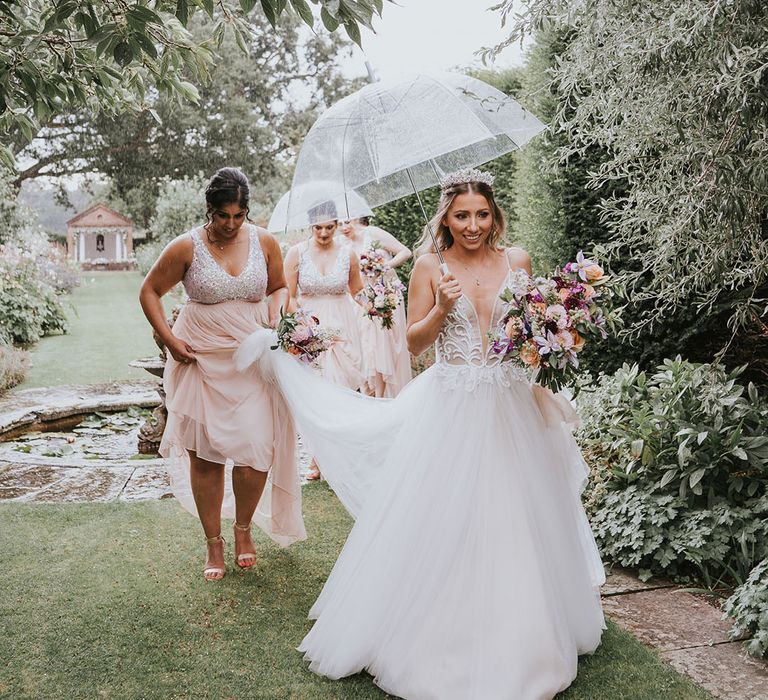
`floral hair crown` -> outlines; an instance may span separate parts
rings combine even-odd
[[[448,174],[439,181],[442,193],[455,186],[472,182],[477,182],[485,184],[489,187],[493,187],[494,177],[491,173],[474,168],[465,168]]]

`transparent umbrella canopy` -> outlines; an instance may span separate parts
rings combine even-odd
[[[536,117],[502,92],[482,81],[462,74],[418,74],[406,81],[369,84],[336,103],[323,113],[311,128],[299,152],[291,192],[296,192],[316,181],[331,183],[337,192],[360,194],[371,208],[436,185],[445,174],[459,169],[476,166],[517,149],[546,128]],[[300,215],[301,197],[288,195],[287,220]],[[355,216],[343,208],[339,212],[340,218]]]
[[[277,233],[307,228],[313,223],[318,223],[324,216],[328,219],[348,219],[374,215],[371,208],[362,196],[353,190],[345,190],[341,184],[325,180],[318,180],[296,186],[282,196],[275,207],[267,227],[270,232]],[[289,202],[292,210],[292,216],[288,216]]]

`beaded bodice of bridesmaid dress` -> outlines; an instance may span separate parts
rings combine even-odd
[[[305,242],[300,249],[300,259],[298,273],[298,286],[303,296],[328,295],[340,295],[348,292],[350,259],[348,248],[341,246],[331,271],[325,275],[321,274],[312,260],[309,248],[309,242]]]
[[[213,304],[236,299],[257,302],[263,299],[266,293],[268,281],[266,261],[260,244],[258,230],[249,224],[249,250],[246,266],[238,276],[231,275],[217,262],[201,237],[201,229],[193,229],[189,233],[194,245],[194,250],[192,263],[184,275],[182,283],[191,301],[206,304]]]

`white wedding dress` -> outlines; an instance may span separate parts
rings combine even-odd
[[[604,625],[598,590],[605,576],[580,498],[588,470],[566,425],[546,425],[524,373],[494,356],[485,346],[474,307],[463,295],[452,310],[436,343],[437,363],[407,385],[396,399],[373,399],[327,383],[285,353],[266,350],[274,336],[260,330],[243,343],[236,360],[243,372],[253,362],[281,388],[302,435],[328,482],[357,521],[309,617],[317,620],[299,647],[315,672],[335,679],[366,669],[385,692],[411,700],[538,700],[551,698],[575,679],[578,655],[597,648]],[[502,306],[497,302],[490,321],[497,324]]]

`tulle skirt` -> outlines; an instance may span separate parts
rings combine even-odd
[[[334,383],[355,390],[363,388],[365,384],[363,369],[361,328],[361,309],[347,293],[343,294],[313,295],[302,295],[299,303],[302,308],[318,318],[322,327],[333,330],[339,334],[330,349],[322,354],[318,360],[317,365],[320,375]]]
[[[378,396],[394,399],[412,378],[410,355],[406,343],[406,321],[405,306],[403,302],[394,312],[392,329],[383,328],[380,320],[363,318],[362,323],[363,362],[367,385],[371,392],[383,390]]]
[[[244,339],[268,321],[266,302],[234,300],[211,305],[188,302],[181,311],[173,327],[173,334],[186,341],[195,352],[196,362],[182,365],[168,355],[163,379],[168,417],[159,452],[166,458],[173,493],[185,509],[196,515],[197,511],[191,488],[188,450],[194,451],[202,459],[225,465],[225,492],[222,515],[227,518],[235,517],[234,497],[231,484],[231,469],[235,464],[270,473],[253,521],[279,544],[284,546],[306,537],[301,510],[301,495],[296,456],[295,430],[292,418],[279,391],[264,380],[257,368],[253,368],[244,375],[234,369],[233,354]]]
[[[483,367],[436,365],[409,383],[396,400],[369,399],[310,379],[302,366],[281,353],[262,355],[254,338],[248,340],[237,358],[239,366],[254,361],[277,379],[299,427],[328,481],[357,521],[309,617],[317,620],[299,647],[315,672],[336,679],[366,669],[384,691],[412,700],[544,700],[569,686],[577,673],[577,655],[592,652],[599,644],[604,623],[598,592],[604,572],[579,496],[588,470],[570,433],[563,423],[546,424],[527,381],[519,381],[505,366]]]

